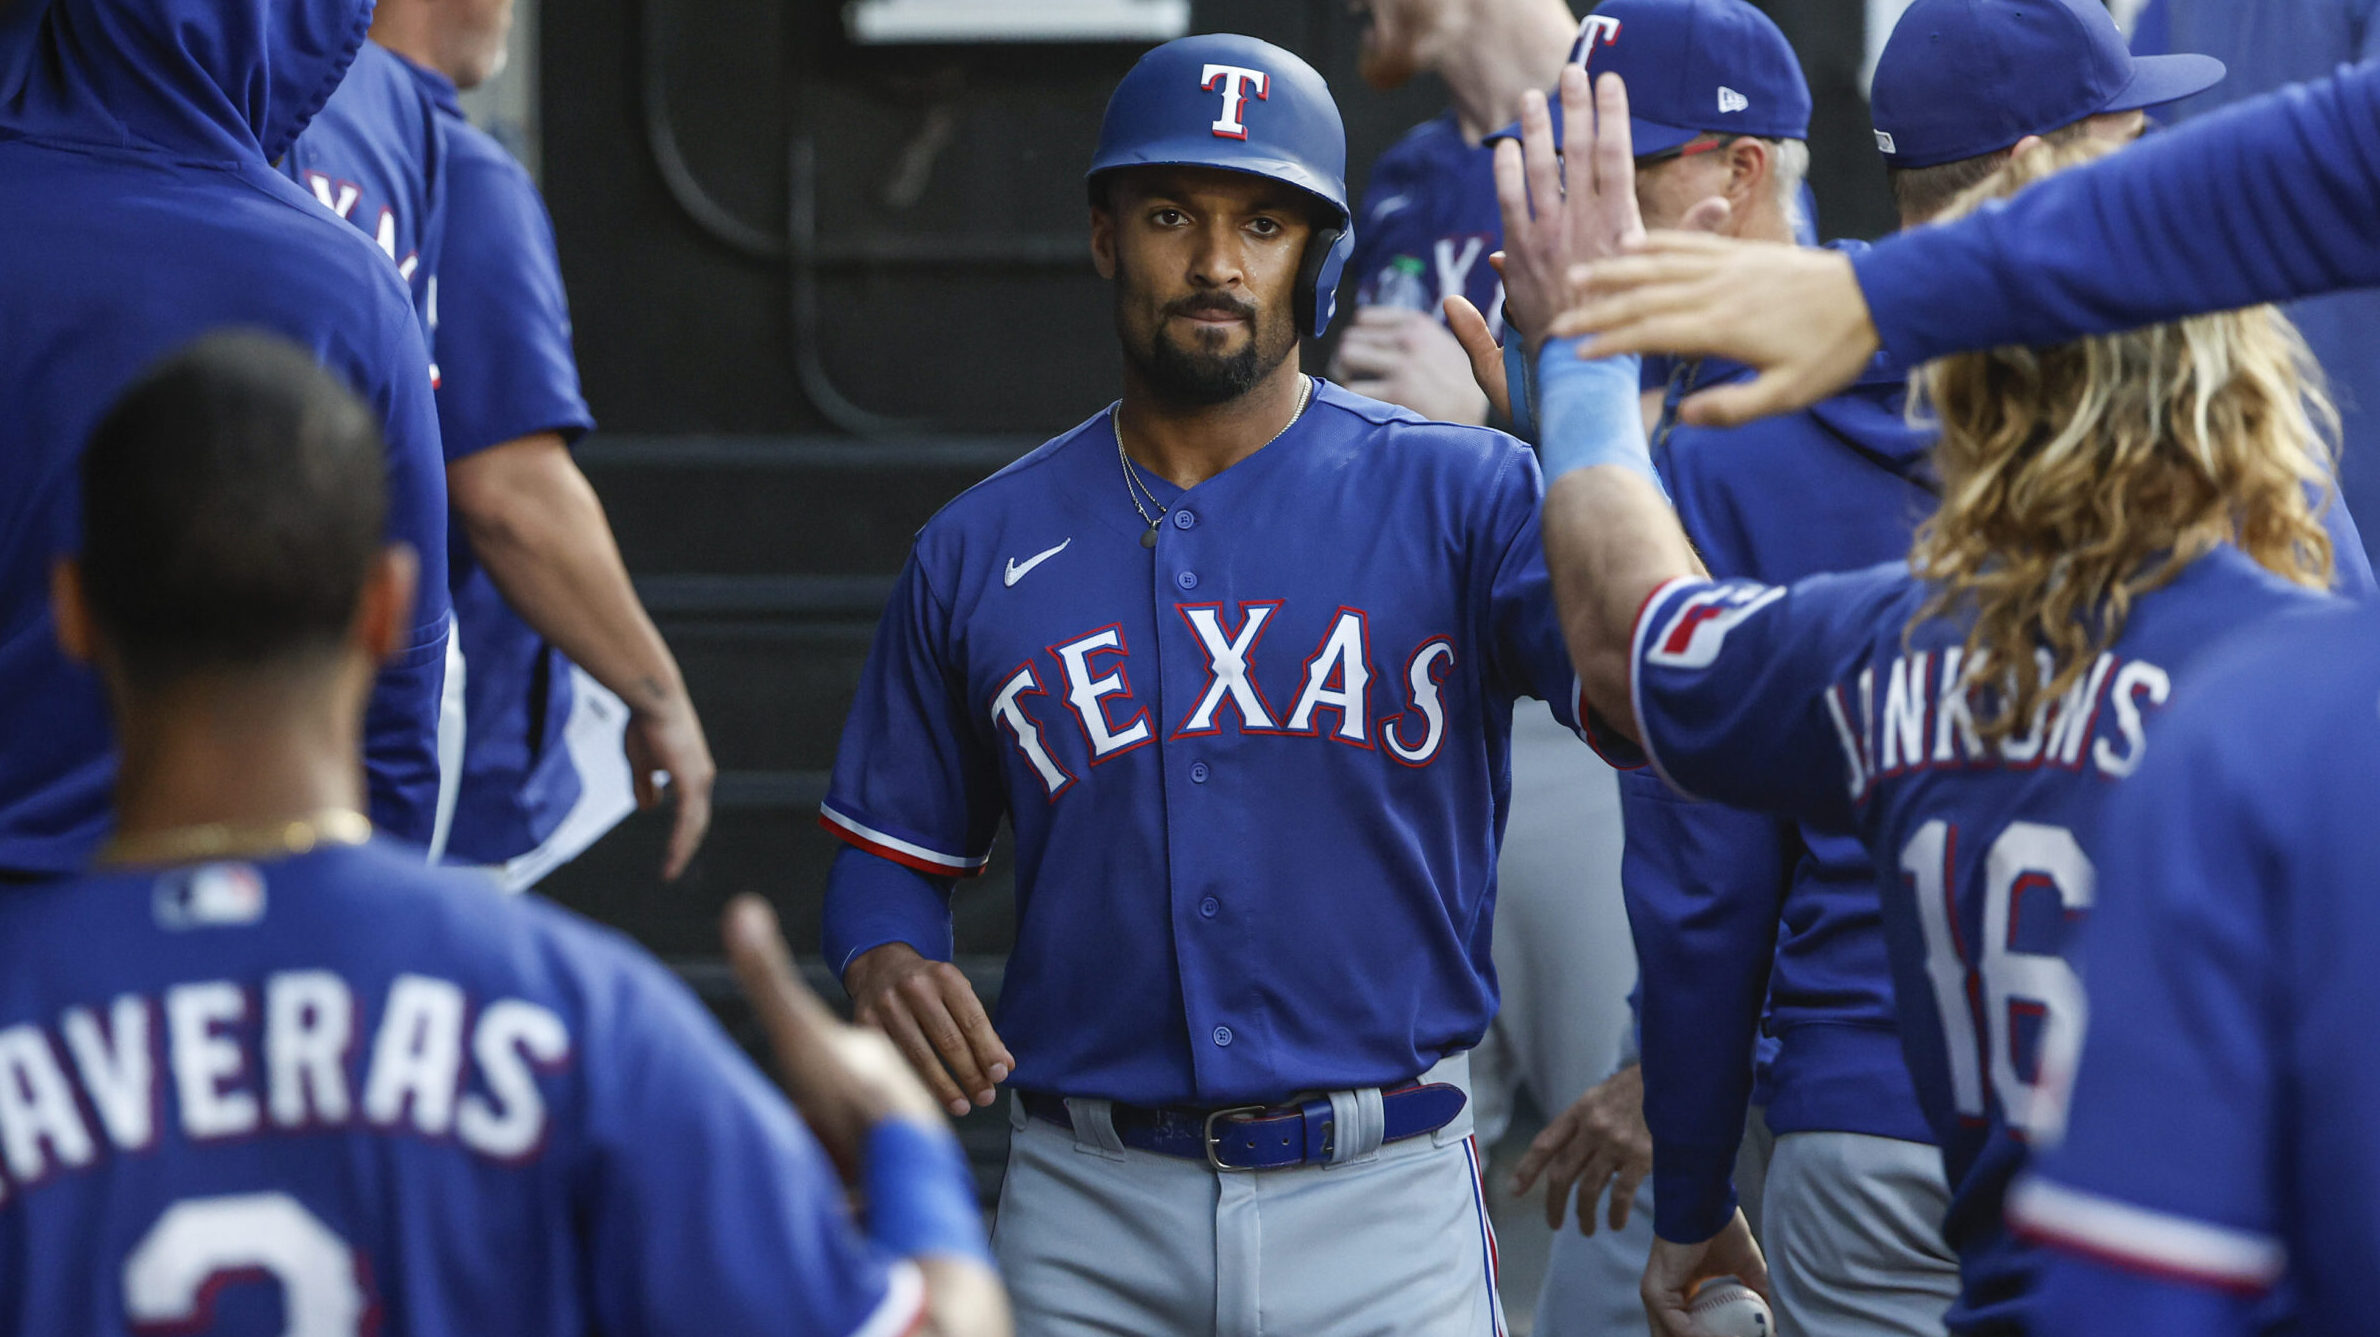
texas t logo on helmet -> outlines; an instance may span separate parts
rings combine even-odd
[[[1222,86],[1222,114],[1211,124],[1212,133],[1217,137],[1246,140],[1248,130],[1241,119],[1249,94],[1261,101],[1268,98],[1269,78],[1264,71],[1223,64],[1206,64],[1203,69],[1200,88],[1211,92]]]
[[[1202,34],[1153,47],[1118,84],[1103,117],[1099,142],[1086,176],[1095,208],[1103,202],[1098,183],[1103,174],[1138,166],[1207,167],[1268,177],[1304,191],[1317,204],[1317,226],[1304,256],[1299,313],[1302,327],[1319,337],[1335,312],[1337,284],[1354,243],[1345,185],[1346,143],[1341,116],[1321,75],[1295,54],[1256,38],[1233,34]],[[1263,103],[1262,136],[1249,140],[1251,101]]]

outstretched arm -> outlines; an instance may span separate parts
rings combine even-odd
[[[1542,466],[1549,483],[1543,525],[1549,571],[1566,638],[1587,699],[1605,722],[1635,737],[1629,694],[1630,638],[1636,614],[1661,583],[1701,571],[1652,468],[1638,401],[1638,368],[1634,358],[1582,361],[1570,340],[1553,339],[1538,352]],[[1532,91],[1524,103],[1522,144],[1499,143],[1494,164],[1508,250],[1504,269],[1510,310],[1534,313],[1523,325],[1536,340],[1553,313],[1570,306],[1572,265],[1614,253],[1645,235],[1635,199],[1626,92],[1618,76],[1605,76],[1589,99],[1585,71],[1571,66],[1561,76],[1569,182],[1553,148],[1550,116],[1543,98]]]
[[[1880,343],[1909,364],[1963,349],[2057,342],[2212,311],[2380,283],[2380,66],[2366,66],[2245,103],[2068,174],[1964,220],[1887,239],[1861,259],[1667,234],[1650,239],[1637,254],[1596,264],[1590,280],[1596,296],[1556,327],[1557,334],[1596,333],[1595,353],[1659,352],[1724,356],[1760,367],[1762,377],[1687,400],[1687,421],[1720,426],[1807,406],[1849,382]]]

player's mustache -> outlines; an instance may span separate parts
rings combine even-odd
[[[1204,294],[1179,300],[1166,306],[1166,315],[1223,315],[1253,320],[1258,311],[1252,302],[1237,300],[1223,294]]]

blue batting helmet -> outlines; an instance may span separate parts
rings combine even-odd
[[[1295,185],[1328,206],[1334,221],[1315,232],[1301,268],[1301,303],[1310,284],[1313,334],[1322,335],[1334,314],[1337,284],[1353,249],[1353,227],[1345,190],[1346,142],[1342,119],[1323,78],[1301,58],[1267,42],[1241,35],[1213,34],[1181,38],[1152,49],[1122,78],[1106,108],[1098,146],[1085,180],[1118,168],[1140,165],[1193,165],[1243,172]]]

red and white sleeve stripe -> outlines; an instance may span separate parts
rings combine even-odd
[[[989,861],[989,852],[971,857],[950,854],[879,831],[823,803],[820,810],[820,824],[847,843],[900,864],[934,876],[961,877],[981,875]]]
[[[1709,584],[1706,577],[1679,576],[1664,582],[1650,593],[1639,608],[1631,635],[1629,674],[1631,711],[1635,718],[1640,748],[1654,772],[1675,792],[1690,799],[1698,798],[1678,782],[1661,763],[1644,711],[1642,678],[1653,614],[1672,592],[1684,586]]]
[[[2012,1225],[2027,1238],[2118,1267],[2158,1277],[2232,1291],[2255,1293],[2271,1287],[2286,1269],[2286,1250],[2275,1237],[2153,1210],[2028,1175],[2013,1188],[2006,1208]]]

